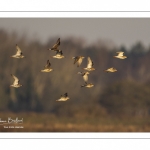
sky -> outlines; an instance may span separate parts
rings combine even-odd
[[[150,46],[150,18],[0,18],[0,29],[4,29],[10,32],[16,31],[20,37],[21,36],[25,35],[30,39],[39,39],[42,43],[46,43],[47,42],[49,38],[58,37],[64,38],[69,37],[75,36],[77,38],[83,38],[85,39],[87,44],[95,43],[99,40],[110,41],[116,45],[117,46],[125,45],[128,49],[129,48],[137,42],[141,41],[146,47]]]

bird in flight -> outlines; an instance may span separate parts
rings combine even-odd
[[[123,52],[119,51],[121,52],[115,52],[119,55],[113,57],[121,59],[126,59],[128,57],[123,55],[125,53]]]
[[[112,67],[110,68],[109,68],[105,70],[104,71],[108,73],[109,72],[116,72],[118,70]]]
[[[43,72],[50,72],[54,69],[50,68],[51,64],[49,60],[47,60],[47,64],[43,67],[46,67],[42,70],[40,71]]]
[[[86,73],[80,72],[77,73],[80,74],[83,76],[83,79],[86,83],[88,80],[88,74],[91,74],[88,72],[84,72]]]
[[[77,67],[79,67],[81,64],[84,58],[83,56],[75,56],[77,57],[72,57],[73,60],[74,58],[74,64],[77,63]]]
[[[49,50],[58,51],[59,49],[58,48],[60,45],[60,38],[59,38],[56,43],[52,46],[52,48],[47,49]]]
[[[51,57],[59,59],[65,58],[64,57],[62,50],[58,50],[57,49],[56,54],[57,55]]]
[[[91,88],[95,85],[94,84],[85,82],[85,84],[83,85],[80,86],[83,87]]]
[[[16,52],[17,50],[16,54],[11,56],[11,57],[16,58],[24,58],[26,56],[23,56],[23,54],[21,50],[17,44],[16,45]]]
[[[57,100],[55,101],[68,101],[66,100],[71,99],[69,98],[67,93],[63,94],[65,95],[61,95],[61,97]]]
[[[93,67],[94,63],[93,62],[89,56],[87,59],[87,67],[86,68],[82,68],[88,71],[92,71],[96,69],[94,68]]]
[[[12,85],[9,86],[12,87],[18,88],[22,86],[23,85],[19,84],[19,80],[20,81],[17,77],[12,74],[11,75],[14,79],[14,81]]]

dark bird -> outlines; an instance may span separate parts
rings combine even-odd
[[[43,67],[46,67],[42,70],[40,71],[43,72],[49,72],[53,70],[54,69],[50,68],[51,65],[49,60],[47,60],[47,64]]]
[[[52,46],[53,47],[47,50],[49,50],[58,51],[59,49],[58,48],[60,45],[60,38],[59,38],[56,43]]]

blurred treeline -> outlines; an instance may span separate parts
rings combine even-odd
[[[44,44],[37,40],[28,42],[26,37],[19,38],[17,34],[15,33],[10,34],[3,30],[0,30],[0,62],[1,66],[0,73],[0,112],[10,111],[19,112],[25,111],[46,112],[59,116],[77,117],[88,116],[94,117],[110,115],[119,116],[146,116],[150,115],[150,49],[145,48],[141,41],[135,44],[129,49],[124,46],[117,48],[107,46],[107,42],[104,44],[100,41],[89,46],[84,46],[84,39],[70,38],[61,39],[61,43],[60,48],[63,52],[65,58],[60,60],[52,58],[51,56],[55,55],[55,52],[46,50],[54,44],[59,37],[52,37]],[[95,85],[93,88],[81,88],[81,86],[84,82],[82,76],[77,74],[78,71],[83,71],[83,69],[87,64],[87,57],[90,56],[94,63],[95,71],[90,72],[89,77],[89,82]],[[21,49],[26,58],[18,59],[10,58],[10,56],[16,53],[15,47],[16,43]],[[23,86],[17,89],[9,87],[14,81],[10,74],[11,73],[18,77]],[[79,68],[73,64],[72,56],[79,56],[77,55],[86,56]],[[50,60],[53,71],[49,73],[42,73],[41,70],[45,66],[48,59]],[[124,51],[128,58],[124,60],[117,59],[113,57],[117,51]],[[71,100],[64,102],[56,102],[59,96],[67,92]],[[106,73],[104,70],[111,67],[115,67],[118,71],[115,73]]]

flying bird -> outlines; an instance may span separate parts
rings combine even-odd
[[[91,88],[95,85],[94,84],[85,82],[85,84],[83,85],[80,86],[83,87]]]
[[[24,58],[26,56],[23,56],[23,54],[21,50],[17,44],[16,45],[16,52],[17,50],[16,54],[11,56],[11,57],[16,58]]]
[[[119,51],[121,52],[115,52],[119,55],[113,57],[121,59],[124,59],[128,57],[123,55],[125,53],[123,52]]]
[[[57,100],[55,101],[68,101],[66,100],[71,99],[69,98],[67,93],[63,94],[65,95],[61,95],[61,97]]]
[[[23,85],[19,84],[19,80],[20,81],[17,77],[12,74],[11,75],[14,79],[14,81],[12,85],[9,86],[12,87],[18,88],[22,86]]]
[[[93,67],[94,63],[93,62],[89,56],[87,59],[87,67],[86,68],[82,68],[88,71],[92,71],[96,69],[94,68]]]
[[[49,60],[47,60],[47,64],[43,67],[46,67],[42,70],[40,71],[43,72],[49,72],[53,70],[54,69],[50,68],[51,64]]]
[[[56,55],[51,57],[59,59],[65,58],[64,57],[62,50],[58,50],[57,52],[56,50]]]
[[[80,72],[77,73],[82,75],[85,82],[89,81],[88,80],[88,74],[91,74],[88,72],[84,72],[86,73]]]
[[[104,71],[108,73],[109,72],[116,72],[118,70],[116,69],[112,67],[113,68],[109,68],[105,70]]]
[[[49,50],[58,51],[59,49],[58,48],[60,45],[60,37],[55,44],[54,44],[52,48],[48,49]]]
[[[77,63],[77,67],[79,67],[81,64],[84,58],[83,56],[75,56],[77,57],[72,57],[73,60],[74,58],[74,64]]]

